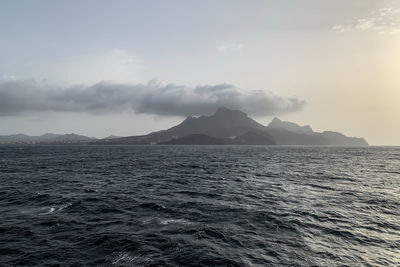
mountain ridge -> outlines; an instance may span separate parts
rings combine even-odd
[[[278,129],[281,128],[291,131],[303,133],[313,133],[313,131],[311,127],[309,125],[301,126],[295,123],[286,121],[283,121],[276,117],[274,117],[272,121],[269,123],[267,127]]]
[[[4,135],[0,135],[0,144],[61,144],[88,143],[98,139],[97,138],[80,135],[74,133],[64,134],[60,134],[47,133],[37,136],[33,136],[22,134]]]
[[[168,129],[150,133],[146,135],[122,137],[109,140],[98,140],[91,143],[96,144],[135,144],[139,145],[152,144],[170,144],[179,143],[190,144],[189,140],[193,140],[193,144],[198,142],[199,138],[203,140],[213,140],[212,143],[217,142],[213,139],[231,140],[228,144],[239,144],[232,141],[239,136],[246,136],[240,143],[244,145],[249,144],[302,145],[345,145],[368,146],[368,143],[362,138],[348,137],[340,133],[328,131],[320,133],[312,131],[311,126],[300,126],[291,122],[285,122],[276,118],[267,126],[262,125],[251,118],[244,112],[237,110],[233,110],[226,108],[219,108],[213,115],[196,117],[188,116],[179,124]],[[259,143],[252,140],[251,136],[255,139],[259,139]]]
[[[104,145],[121,144],[143,145],[166,144],[218,144],[241,145],[325,145],[368,146],[364,138],[348,137],[341,133],[332,131],[314,132],[309,125],[301,126],[292,122],[283,121],[276,117],[266,126],[263,125],[251,118],[245,113],[239,110],[234,110],[226,108],[218,108],[214,114],[208,116],[204,115],[198,117],[188,116],[180,123],[168,129],[137,136],[118,137],[113,135],[100,139],[72,133],[68,134],[58,134],[48,133],[38,136],[31,136],[23,134],[5,135],[0,135],[0,144],[100,144]]]

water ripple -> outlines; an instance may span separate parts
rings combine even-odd
[[[189,146],[185,147],[153,146],[1,146],[0,154],[0,266],[24,265],[31,266],[55,265],[124,266],[343,266],[397,266],[400,262],[400,148],[380,147],[356,148],[337,147]]]

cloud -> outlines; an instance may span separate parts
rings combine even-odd
[[[239,43],[232,43],[228,44],[223,44],[218,47],[218,50],[223,52],[227,52],[238,51],[244,48],[244,45]]]
[[[368,17],[355,19],[354,23],[348,24],[340,24],[332,26],[332,30],[338,32],[342,33],[349,32],[375,32],[381,34],[396,34],[400,32],[400,9],[386,8],[380,8],[382,9],[372,11]]]
[[[210,114],[220,107],[224,107],[242,110],[252,115],[259,116],[283,114],[301,110],[305,105],[304,101],[294,97],[282,97],[270,92],[245,90],[241,89],[229,84],[210,85],[191,87],[183,85],[167,84],[153,80],[146,84],[122,84],[107,82],[103,82],[88,86],[77,85],[73,86],[58,86],[32,80],[17,80],[0,83],[0,116],[19,115],[29,114],[31,112],[43,112],[47,111],[56,112],[71,112],[97,114],[106,114],[122,112],[129,110],[139,113],[173,116],[180,116]]]

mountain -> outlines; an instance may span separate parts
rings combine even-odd
[[[72,133],[70,134],[66,134],[57,136],[54,138],[46,141],[44,142],[59,143],[83,143],[92,141],[97,140],[96,138],[79,135]]]
[[[121,136],[116,136],[111,134],[111,135],[108,136],[104,138],[102,138],[102,140],[106,140],[118,138],[121,138]]]
[[[38,137],[33,136],[32,138],[37,141],[45,141],[43,142],[47,141],[52,140],[56,138],[62,136],[59,134],[47,133],[40,136],[36,136]]]
[[[352,146],[350,145],[363,146],[368,145],[368,144],[364,138],[348,137],[340,133],[336,132],[328,131],[323,131],[321,135],[328,140],[329,140],[330,145],[341,145]]]
[[[295,123],[283,121],[275,117],[267,127],[250,118],[245,112],[223,108],[219,108],[213,115],[196,117],[189,116],[179,124],[166,130],[150,133],[146,135],[137,136],[119,137],[111,135],[102,139],[98,139],[72,133],[62,135],[49,133],[39,136],[31,136],[22,134],[8,135],[0,136],[0,144],[127,144],[142,145],[155,144],[208,145],[226,144],[229,145],[325,145],[368,146],[368,143],[363,138],[349,137],[337,132],[330,131],[318,132],[314,132],[310,126],[301,126]]]
[[[173,139],[162,143],[160,144],[167,145],[221,145],[228,144],[227,140],[226,140],[219,138],[212,137],[204,134],[191,134],[179,138]]]
[[[4,135],[0,136],[0,144],[75,144],[88,143],[97,139],[95,138],[89,137],[72,133],[70,134],[62,134],[64,135],[58,134],[47,133],[39,136],[31,136],[22,134],[8,135]]]
[[[102,140],[99,140],[93,143],[102,144],[155,144],[164,143],[170,140],[193,134],[202,134],[217,138],[234,138],[237,136],[242,135],[250,131],[263,131],[265,127],[247,116],[248,115],[240,111],[223,108],[219,108],[214,115],[208,116],[193,117],[191,116],[187,117],[183,122],[178,125],[166,130],[151,133],[146,135],[118,138],[106,141]]]
[[[26,135],[22,134],[14,134],[12,135],[1,135],[0,138],[0,143],[6,144],[7,143],[14,143],[23,142],[27,142],[31,140],[31,136]]]
[[[146,135],[125,137],[94,141],[93,144],[198,144],[216,144],[269,145],[275,144],[278,145],[349,145],[366,146],[369,144],[362,138],[347,137],[342,134],[333,132],[324,132],[322,133],[314,132],[310,126],[300,126],[294,123],[282,121],[275,117],[267,127],[248,117],[246,113],[236,110],[232,110],[225,108],[220,108],[213,115],[196,117],[189,116],[181,123],[166,130],[151,133]]]
[[[212,137],[208,135],[202,134],[194,134],[186,135],[182,137],[172,139],[166,142],[159,143],[165,145],[275,145],[275,143],[269,135],[262,133],[248,132],[244,134],[233,138],[222,138]]]
[[[298,133],[312,134],[313,132],[312,128],[309,126],[308,125],[304,126],[299,126],[298,124],[290,122],[285,121],[281,121],[279,118],[275,117],[267,127],[274,129],[286,129],[286,130]]]
[[[314,132],[310,126],[301,126],[295,123],[283,121],[275,117],[272,121],[267,127],[269,132],[274,138],[278,143],[288,145],[295,145],[299,144],[306,145],[338,145],[353,146],[351,145],[360,146],[367,146],[368,144],[363,138],[349,137],[337,132],[329,131],[325,131],[321,133]]]
[[[234,142],[231,144],[242,145],[276,145],[276,143],[272,136],[266,133],[262,132],[251,131],[236,137],[232,141]]]
[[[247,114],[237,110],[232,110],[225,108],[219,108],[213,116],[203,116],[196,118],[189,116],[180,124],[165,131],[170,135],[177,136],[181,136],[193,133],[201,133],[218,137],[230,137],[243,134],[249,131],[249,129],[259,130],[263,130],[265,127],[247,116]]]

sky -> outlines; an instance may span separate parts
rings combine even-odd
[[[315,131],[334,130],[350,136],[364,137],[372,145],[400,145],[400,1],[348,0],[323,1],[319,0],[241,1],[231,0],[209,1],[160,0],[136,1],[103,1],[1,0],[0,8],[0,134],[22,133],[36,135],[47,133],[75,133],[98,137],[111,135],[129,136],[167,128],[179,123],[185,116],[211,114],[220,106],[243,110],[260,123],[268,124],[274,116],[303,125],[310,125]]]

